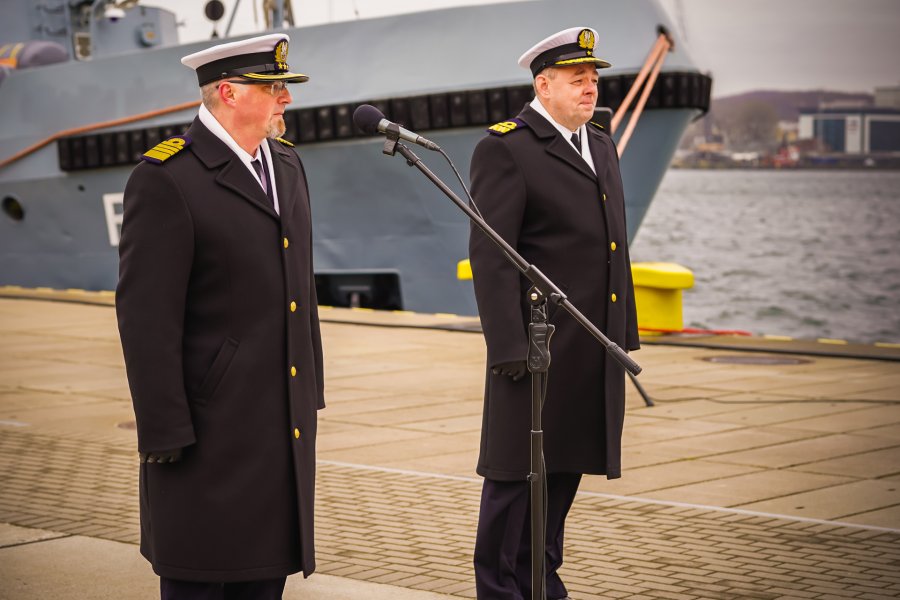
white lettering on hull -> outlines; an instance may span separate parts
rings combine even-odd
[[[120,235],[123,218],[123,203],[124,193],[110,193],[102,195],[103,201],[105,217],[108,230],[110,245],[114,247],[118,247],[120,240]]]

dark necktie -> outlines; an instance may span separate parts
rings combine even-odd
[[[573,132],[571,138],[570,138],[576,149],[581,156],[581,147],[579,134],[577,132]]]
[[[265,163],[265,158],[262,152],[260,154],[260,158],[251,162],[259,178],[263,189],[270,203],[274,208],[274,200],[269,179],[269,173]]]

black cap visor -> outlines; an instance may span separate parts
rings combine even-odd
[[[543,70],[549,67],[591,63],[598,68],[606,68],[611,67],[611,63],[605,60],[596,57],[590,54],[583,48],[576,44],[567,44],[546,51],[538,55],[531,63],[530,68],[534,78]]]

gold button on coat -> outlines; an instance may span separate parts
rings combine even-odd
[[[295,312],[297,308],[297,306],[296,302],[292,301],[290,304],[290,310],[291,312]]]
[[[611,242],[610,247],[613,252],[616,250],[617,246],[615,242]]]
[[[291,366],[290,372],[292,377],[296,376],[297,370],[295,366]]]
[[[300,435],[300,430],[297,428],[295,428],[293,432],[294,434],[295,439],[299,439]]]
[[[611,295],[611,300],[614,304],[617,300],[617,297],[615,293],[614,293],[612,294]]]
[[[607,197],[605,193],[603,194],[602,195],[602,200],[605,201],[606,201]]]
[[[287,237],[283,238],[283,245],[285,249],[288,248],[289,244],[289,241]]]

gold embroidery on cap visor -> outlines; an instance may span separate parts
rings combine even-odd
[[[288,73],[265,74],[251,73],[240,74],[239,77],[260,81],[279,81],[284,80],[290,83],[302,83],[309,80],[309,76],[303,74],[286,72]]]
[[[608,61],[591,56],[583,57],[558,61],[554,62],[551,66],[563,66],[587,63],[595,64],[599,68],[608,68],[612,66]]]

